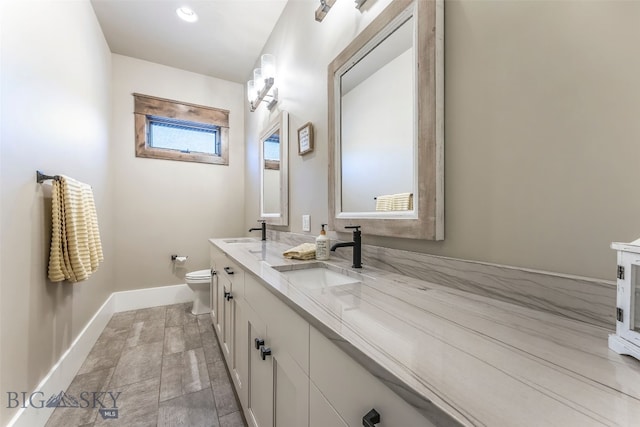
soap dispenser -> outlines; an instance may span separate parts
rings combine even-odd
[[[316,239],[316,260],[328,260],[329,258],[330,240],[327,236],[324,227],[328,224],[321,224],[322,229],[321,229],[320,234]]]

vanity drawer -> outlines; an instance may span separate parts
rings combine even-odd
[[[248,273],[245,277],[245,300],[262,319],[267,323],[271,346],[275,348],[281,348],[289,354],[299,365],[307,375],[309,370],[309,323],[301,317],[269,291],[265,286]]]
[[[244,296],[244,270],[236,263],[232,260],[224,252],[213,246],[210,253],[211,255],[211,260],[212,266],[220,277],[224,277],[232,284],[233,288],[234,298],[238,298],[242,299]]]
[[[310,327],[310,378],[312,382],[326,399],[328,403],[349,426],[359,426],[364,425],[362,419],[371,409],[375,409],[380,415],[380,422],[375,426],[380,427],[413,426],[430,427],[435,425],[422,416],[418,411],[390,389],[334,344],[315,328]]]

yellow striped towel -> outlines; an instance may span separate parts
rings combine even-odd
[[[393,196],[391,195],[381,195],[376,197],[376,211],[389,211],[393,210]]]
[[[52,207],[52,234],[48,274],[51,281],[56,282],[67,280],[74,282],[85,280],[98,268],[99,262],[103,261],[103,256],[95,206],[91,187],[66,176],[61,176],[59,180],[53,182]]]
[[[316,245],[311,243],[303,243],[284,252],[283,255],[286,258],[293,259],[306,260],[315,259],[316,251]]]
[[[399,193],[392,196],[393,204],[392,202],[393,207],[392,210],[396,211],[400,211],[413,210],[413,193]]]

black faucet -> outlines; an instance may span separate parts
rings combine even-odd
[[[264,241],[266,241],[266,221],[264,220],[259,220],[257,221],[261,223],[261,227],[259,228],[250,228],[248,231],[250,232],[260,230],[262,234],[261,236],[261,240]]]
[[[353,241],[344,243],[337,243],[332,246],[330,250],[334,252],[337,248],[344,247],[353,247],[353,263],[352,268],[362,268],[361,259],[361,235],[360,226],[346,226],[345,229],[354,229],[353,234]]]

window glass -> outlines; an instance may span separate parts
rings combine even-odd
[[[280,160],[280,142],[279,133],[277,132],[264,141],[264,160]]]
[[[218,127],[214,125],[167,118],[155,116],[148,116],[149,130],[148,142],[151,147],[175,150],[186,153],[195,152],[217,155],[220,154],[217,135],[218,131]]]

